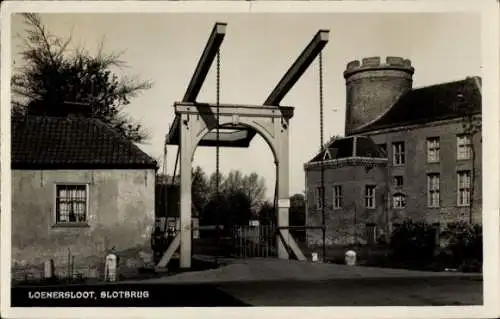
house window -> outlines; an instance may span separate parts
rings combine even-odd
[[[376,243],[377,231],[376,225],[372,223],[368,223],[365,225],[366,237],[366,241],[368,245],[372,245]]]
[[[318,209],[322,208],[323,200],[323,195],[324,191],[323,187],[316,187],[316,192],[315,196],[316,202],[316,206]]]
[[[334,193],[334,201],[333,208],[336,209],[341,208],[342,204],[342,188],[340,185],[336,185],[333,187]]]
[[[393,179],[393,186],[398,187],[402,187],[403,185],[403,176],[394,176]]]
[[[471,178],[470,171],[461,171],[457,173],[458,188],[457,186],[457,205],[460,206],[469,206],[470,204],[470,198]]]
[[[399,166],[400,165],[404,165],[405,163],[405,151],[404,142],[396,142],[392,144],[393,148],[393,165]]]
[[[386,156],[387,154],[387,144],[385,143],[381,144],[379,144],[377,145],[382,155]]]
[[[472,152],[472,145],[470,136],[466,134],[462,134],[457,136],[457,160],[466,160],[471,158]]]
[[[435,162],[439,162],[440,158],[440,141],[439,137],[433,137],[427,139],[427,162],[431,163]]]
[[[323,156],[323,161],[331,160],[331,155],[328,149],[326,149]]]
[[[428,206],[431,207],[439,207],[440,205],[440,175],[438,174],[428,174],[427,176],[428,192]]]
[[[56,185],[56,223],[83,223],[87,222],[87,185]]]
[[[365,207],[368,208],[375,208],[375,186],[371,185],[367,185],[365,188]]]
[[[402,208],[406,207],[406,198],[404,194],[400,193],[397,193],[393,195],[393,208]]]

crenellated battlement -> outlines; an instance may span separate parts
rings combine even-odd
[[[414,69],[410,60],[402,57],[392,56],[381,57],[375,56],[352,61],[347,64],[346,69],[343,74],[346,82],[346,123],[345,132],[346,136],[353,133],[357,129],[375,120],[387,112],[397,99],[407,92],[412,89]]]
[[[344,77],[346,78],[352,75],[352,74],[364,71],[379,70],[389,69],[403,71],[409,73],[413,76],[414,70],[411,64],[411,60],[400,57],[388,56],[384,59],[381,57],[368,57],[361,60],[354,60],[347,63],[346,69],[344,72]]]

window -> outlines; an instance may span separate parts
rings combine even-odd
[[[431,207],[439,207],[440,205],[440,175],[435,173],[431,174],[427,174],[428,193],[428,206]]]
[[[402,208],[406,207],[406,198],[404,194],[400,193],[397,193],[393,195],[393,208]]]
[[[334,194],[333,208],[336,209],[340,208],[342,205],[342,187],[339,185],[333,186]]]
[[[366,236],[366,241],[368,245],[372,245],[376,243],[377,241],[377,229],[375,224],[371,223],[367,223],[365,226]]]
[[[404,142],[396,142],[394,143],[393,144],[393,165],[404,165],[405,163],[405,151]]]
[[[375,208],[375,186],[371,185],[367,185],[365,188],[365,207],[368,208]]]
[[[471,158],[472,152],[472,147],[471,140],[470,136],[466,134],[462,134],[457,136],[457,159],[460,160],[466,160]]]
[[[457,205],[460,206],[466,206],[470,205],[470,196],[471,178],[470,171],[461,171],[457,173],[458,186],[457,189]]]
[[[393,186],[398,187],[402,187],[403,185],[403,176],[394,176],[393,179]]]
[[[379,149],[382,154],[382,155],[386,156],[387,154],[387,144],[385,143],[381,144],[379,144],[377,145]]]
[[[427,139],[427,162],[431,163],[435,162],[439,162],[440,158],[440,141],[439,137],[433,137]]]
[[[326,149],[323,156],[323,161],[330,160],[331,160],[331,155],[328,149]]]
[[[56,223],[83,223],[87,222],[87,185],[56,185]]]
[[[316,207],[318,208],[322,208],[323,200],[323,187],[316,187],[316,192],[315,196],[316,202]]]

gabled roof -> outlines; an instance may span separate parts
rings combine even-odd
[[[356,130],[353,134],[358,134],[380,129],[392,128],[405,125],[420,124],[436,121],[456,118],[464,115],[464,113],[471,114],[480,114],[482,109],[481,92],[481,78],[477,77],[469,77],[463,80],[428,86],[411,90],[400,98],[396,102],[387,112],[378,119],[371,123]]]
[[[127,140],[109,126],[99,120],[90,118],[64,118],[33,116],[19,118],[13,118],[11,128],[11,165],[13,169],[94,169],[103,168],[110,169],[157,168],[157,163],[133,143]]]
[[[324,152],[320,152],[313,157],[308,163],[319,162],[325,160],[331,160],[354,157],[375,158],[387,158],[383,152],[373,141],[370,137],[360,136],[351,136],[349,137],[341,138],[334,141],[327,145]]]

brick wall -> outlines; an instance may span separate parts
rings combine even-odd
[[[154,222],[154,198],[155,176],[154,170],[75,170],[67,171],[63,170],[41,171],[13,170],[12,175],[12,265],[21,264],[25,267],[38,266],[48,259],[55,259],[56,269],[65,270],[69,251],[75,258],[75,267],[87,267],[102,262],[106,249],[115,246],[118,252],[137,247],[149,248],[150,232]],[[55,227],[55,183],[88,183],[89,196],[88,227]]]
[[[463,133],[462,123],[455,121],[447,121],[409,129],[380,132],[370,135],[376,144],[387,143],[390,176],[401,175],[404,179],[404,185],[400,190],[406,194],[407,202],[407,208],[402,210],[391,210],[391,218],[396,222],[406,217],[425,220],[431,223],[438,222],[444,224],[460,220],[469,221],[471,211],[475,222],[481,223],[482,211],[482,174],[481,169],[482,157],[481,138],[480,134],[476,134],[473,144],[475,154],[474,167],[475,172],[473,205],[469,207],[457,207],[457,170],[473,170],[472,160],[457,160],[457,134]],[[428,173],[440,173],[440,208],[429,208],[427,204],[427,177]],[[427,163],[427,149],[426,140],[431,137],[440,137],[440,163]],[[406,165],[399,167],[393,167],[392,162],[392,142],[405,141]],[[391,194],[396,191],[391,182]]]
[[[447,121],[413,128],[379,132],[374,132],[370,135],[376,144],[386,143],[389,158],[387,167],[377,166],[368,171],[362,166],[350,166],[330,168],[325,168],[325,195],[326,201],[325,210],[327,230],[327,244],[348,244],[354,241],[355,232],[364,241],[366,223],[377,224],[378,232],[390,232],[389,223],[397,223],[406,218],[426,221],[430,223],[439,223],[443,226],[450,222],[461,221],[469,221],[472,213],[473,223],[481,223],[482,213],[482,185],[481,170],[482,154],[480,133],[472,140],[475,154],[474,166],[471,160],[457,160],[457,134],[463,133],[462,124],[455,121]],[[315,206],[315,188],[320,186],[320,169],[306,168],[307,214],[306,225],[322,225],[321,210]],[[475,170],[474,187],[474,194],[471,207],[457,207],[457,170]],[[440,208],[429,208],[427,204],[427,177],[428,173],[440,173]],[[440,163],[427,163],[427,137],[440,137]],[[364,208],[364,187],[368,184],[377,184],[377,206],[375,210]],[[392,142],[405,142],[405,165],[396,167],[392,165]],[[337,184],[343,187],[343,208],[333,210],[333,187]],[[406,207],[401,209],[392,207],[392,196],[395,192],[406,195]],[[321,231],[309,230],[308,235],[308,244],[322,244]],[[403,176],[403,185],[397,188],[392,182],[394,176]]]
[[[352,166],[347,166],[329,169],[325,169],[324,179],[325,191],[325,217],[327,244],[343,245],[366,240],[365,227],[367,223],[373,223],[383,230],[386,217],[386,181],[387,169],[382,165],[377,165],[372,168],[368,169],[363,166]],[[317,226],[322,225],[322,211],[315,203],[315,188],[321,185],[320,169],[308,169],[306,173],[307,183],[307,212],[306,225]],[[365,208],[365,185],[376,185],[375,193],[376,203],[375,209]],[[309,245],[322,244],[322,230],[308,230],[307,235],[307,241]],[[333,207],[335,185],[340,185],[342,189],[342,206],[339,210]]]

